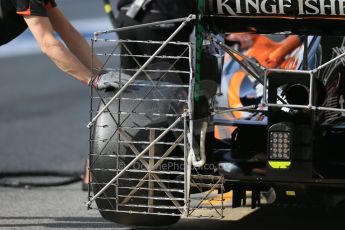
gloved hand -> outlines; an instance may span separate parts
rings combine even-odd
[[[231,42],[238,42],[240,45],[241,49],[246,49],[250,48],[253,44],[253,39],[255,35],[251,34],[239,33],[231,33],[225,37],[225,39]]]
[[[92,84],[93,87],[98,90],[102,90],[106,89],[113,88],[117,89],[120,88],[120,74],[119,72],[115,72],[111,71],[97,76],[96,77],[93,81]],[[123,85],[127,83],[131,77],[130,75],[123,73],[121,73],[121,85]]]

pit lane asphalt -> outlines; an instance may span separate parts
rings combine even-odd
[[[0,157],[0,171],[4,172],[13,171],[45,171],[43,170],[81,171],[88,153],[88,130],[86,126],[89,119],[89,89],[85,86],[60,71],[50,60],[40,53],[26,55],[0,57]],[[73,21],[83,21],[104,18],[102,25],[87,28],[91,34],[98,28],[110,27],[110,24],[103,12],[103,0],[58,0],[57,2],[62,11]],[[21,48],[23,43],[32,41],[31,36],[24,36],[24,40],[14,41],[10,44],[15,50],[17,46]],[[0,53],[7,48],[0,47]]]
[[[0,188],[0,229],[10,229],[29,230],[44,229],[44,230],[55,229],[135,229],[130,226],[121,226],[106,221],[101,218],[97,211],[87,211],[84,205],[87,196],[87,192],[82,192],[80,188],[80,183],[68,186],[55,188],[27,189],[22,189]],[[145,229],[170,230],[185,229],[196,230],[211,229],[224,230],[228,229],[239,230],[294,230],[311,229],[316,230],[339,229],[343,229],[344,224],[343,211],[326,213],[318,209],[292,208],[264,208],[252,211],[248,208],[243,208],[233,209],[227,208],[224,213],[227,217],[223,220],[197,219],[183,219],[177,224],[164,227],[137,227],[137,229]]]

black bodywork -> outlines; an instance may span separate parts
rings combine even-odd
[[[245,204],[247,190],[252,191],[252,208],[259,205],[262,192],[274,193],[274,204],[303,205],[320,205],[328,207],[340,204],[345,200],[345,157],[342,143],[345,139],[345,118],[342,113],[301,108],[290,109],[278,107],[269,107],[265,113],[265,121],[256,122],[243,120],[226,121],[217,119],[211,119],[214,125],[232,126],[236,127],[231,139],[224,146],[224,141],[215,145],[212,160],[216,152],[218,162],[230,162],[241,169],[241,173],[221,172],[226,178],[226,188],[234,191],[233,208]],[[292,0],[288,1],[239,1],[233,0],[225,1],[205,0],[199,2],[199,23],[203,28],[197,35],[205,39],[209,33],[247,32],[252,33],[278,33],[297,34],[306,38],[306,35],[321,35],[322,39],[319,52],[322,53],[321,64],[331,60],[333,49],[342,46],[345,24],[345,17],[339,1],[319,1],[312,6],[308,5],[307,1]],[[289,100],[288,104],[308,105],[308,95],[310,91],[309,76],[302,71],[282,73],[272,71],[267,78],[269,87],[267,94],[267,103],[278,103],[280,95]],[[313,81],[312,106],[316,107],[321,106],[337,108],[343,108],[345,90],[344,85],[345,66],[341,61],[337,61],[329,69],[321,71]],[[270,134],[274,130],[291,134],[290,147],[291,155],[279,161],[271,158]],[[308,70],[308,66],[304,66],[304,70]],[[201,81],[205,74],[201,73]]]

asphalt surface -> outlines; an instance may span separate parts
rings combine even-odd
[[[60,71],[45,57],[36,51],[31,54],[27,52],[23,55],[6,55],[0,47],[0,165],[0,172],[37,171],[82,172],[83,166],[88,153],[88,130],[86,126],[89,119],[89,89]],[[106,221],[101,218],[97,211],[87,211],[83,203],[87,200],[87,193],[81,191],[81,183],[68,186],[50,188],[18,189],[0,187],[0,229],[127,229],[132,227],[115,225]],[[239,229],[243,230],[256,229],[281,229],[338,229],[339,224],[344,224],[343,213],[328,213],[315,209],[285,209],[267,208],[253,211],[247,208],[241,208],[235,210],[225,209],[226,216],[225,220],[202,220],[198,219],[184,220],[175,225],[156,229]],[[102,0],[56,0],[62,10],[72,20],[102,21],[104,17]],[[11,49],[22,47],[20,43],[13,42]],[[50,181],[50,178],[40,178],[44,181]],[[104,23],[110,25],[105,19]],[[104,27],[104,24],[98,26]]]
[[[32,189],[22,189],[0,188],[0,229],[104,229],[135,229],[135,227],[118,225],[103,220],[95,210],[87,211],[84,204],[88,193],[80,191],[80,184],[73,185],[56,188]],[[311,229],[315,230],[342,229],[344,225],[343,210],[326,212],[318,209],[294,208],[271,208],[252,210],[245,208],[232,209],[227,208],[224,213],[227,217],[223,220],[215,219],[182,219],[178,224],[162,227],[137,227],[136,229],[154,229],[161,230],[194,229],[198,230],[207,229],[212,229],[223,230],[227,229],[246,230],[300,230]]]
[[[40,55],[16,57],[0,60],[2,84],[0,86],[0,125],[1,129],[0,134],[1,157],[0,166],[1,171],[42,171],[46,170],[71,171],[81,171],[83,159],[88,155],[88,131],[85,126],[88,119],[88,88],[60,72],[48,59]]]
[[[85,86],[63,73],[47,58],[32,48],[32,54],[12,56],[10,52],[7,57],[0,58],[1,81],[0,88],[0,152],[1,156],[0,171],[43,171],[48,170],[81,171],[88,153],[88,130],[86,126],[89,119],[89,89]],[[103,12],[103,4],[101,0],[57,0],[58,5],[71,21],[89,21],[102,19],[101,24],[92,28],[86,28],[90,33],[98,28],[111,28],[109,23]],[[0,53],[8,52],[7,48],[13,46],[13,51],[27,42],[32,42],[32,37],[28,31],[18,39],[5,46],[0,48]]]

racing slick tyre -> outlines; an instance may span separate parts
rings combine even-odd
[[[151,98],[176,98],[177,94],[181,93],[181,89],[165,87],[158,89],[149,90],[145,87],[129,86],[121,95],[122,98],[141,98],[145,100],[135,101],[116,100],[110,106],[108,111],[102,114],[93,126],[91,152],[91,159],[90,168],[92,175],[92,187],[94,195],[119,172],[127,164],[134,159],[135,155],[132,150],[125,144],[117,144],[120,139],[122,142],[124,137],[117,131],[118,127],[117,123],[120,122],[122,127],[136,127],[140,128],[151,127],[167,128],[170,123],[167,117],[152,116],[148,114],[156,113],[165,114],[176,112],[181,105],[179,104],[147,100]],[[146,214],[140,214],[148,210],[142,207],[148,205],[148,200],[143,200],[136,197],[148,197],[150,191],[143,189],[138,189],[134,196],[126,201],[139,206],[128,207],[120,205],[127,195],[128,197],[131,190],[124,188],[129,188],[138,187],[138,181],[144,177],[144,172],[135,173],[127,171],[99,197],[96,201],[97,206],[103,218],[109,221],[121,224],[141,226],[153,226],[174,224],[179,221],[181,213],[178,208],[174,209],[164,209],[154,208],[154,213],[159,213],[164,215]],[[141,129],[127,129],[123,128],[122,133],[129,137],[129,140],[142,141],[148,141],[150,135],[149,130]],[[169,199],[154,201],[154,205],[176,207],[176,202],[174,203]],[[117,91],[109,91],[105,93],[104,102],[101,102],[98,109],[101,109],[112,97]],[[161,145],[155,145],[155,156],[160,156],[165,152],[168,147]],[[141,161],[137,161],[131,169],[145,169],[144,165]],[[172,131],[160,141],[171,141],[175,136]],[[136,143],[134,145],[140,153],[148,145]],[[180,148],[176,148],[171,155],[184,154]],[[169,180],[170,179],[174,180],[171,175],[159,175],[161,179]],[[161,197],[165,195],[163,191],[155,191],[154,195]],[[145,83],[150,84],[149,81],[138,80],[134,83]],[[126,115],[122,115],[115,114],[119,111],[126,113]],[[183,193],[172,195],[183,198]],[[155,131],[156,137],[164,131]],[[147,181],[139,187],[147,187]],[[116,194],[119,194],[119,200],[116,200]],[[179,201],[181,206],[183,207],[182,201]],[[148,113],[144,117],[142,113]],[[114,212],[117,210],[121,210],[121,212]],[[132,154],[132,158],[127,156]],[[114,157],[118,153],[118,157]]]

